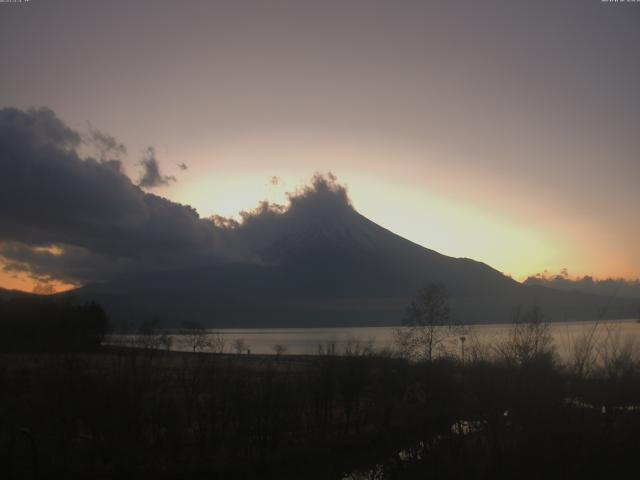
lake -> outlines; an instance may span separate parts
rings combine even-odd
[[[396,327],[346,327],[342,328],[276,328],[254,329],[217,329],[208,331],[212,340],[218,338],[224,340],[225,352],[232,352],[238,340],[242,340],[244,353],[249,351],[253,354],[274,354],[276,345],[283,346],[286,354],[310,354],[327,353],[344,354],[346,349],[362,349],[370,345],[376,351],[393,348],[394,342],[394,331]],[[566,358],[577,340],[592,333],[596,345],[601,345],[605,342],[620,346],[640,341],[640,322],[634,319],[594,322],[566,322],[549,324],[554,343],[560,356]],[[468,352],[475,347],[488,348],[506,340],[514,325],[510,324],[484,324],[465,326],[463,331],[458,331],[449,337],[445,348],[451,353],[462,353],[461,337],[465,338],[465,348]],[[170,334],[172,350],[191,350],[181,334]],[[112,344],[122,344],[130,341],[135,337],[131,335],[113,335],[106,342]]]

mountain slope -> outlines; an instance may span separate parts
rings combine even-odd
[[[341,203],[312,212],[298,207],[279,214],[261,213],[265,218],[248,219],[245,226],[229,233],[250,252],[250,260],[191,268],[146,272],[125,276],[104,284],[90,285],[76,291],[77,295],[97,299],[118,322],[156,318],[175,325],[185,320],[197,320],[212,326],[323,326],[396,324],[400,321],[405,306],[420,287],[433,282],[443,283],[452,294],[452,315],[462,322],[493,322],[508,321],[515,305],[538,303],[556,320],[593,317],[606,300],[592,295],[568,294],[538,287],[525,287],[486,265],[469,259],[448,257],[413,243],[377,225],[358,213],[348,204]],[[610,315],[623,317],[628,305],[615,301],[610,306]]]

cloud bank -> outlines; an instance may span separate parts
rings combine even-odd
[[[82,135],[66,126],[49,108],[23,110],[11,108],[0,109],[0,262],[5,270],[27,273],[39,282],[54,279],[76,284],[102,281],[139,271],[213,265],[230,261],[261,261],[259,250],[284,232],[303,228],[309,222],[344,213],[352,209],[345,187],[337,184],[335,177],[316,175],[309,185],[289,196],[289,206],[261,203],[255,210],[242,213],[240,222],[221,217],[201,218],[195,209],[144,191],[141,187],[151,188],[173,182],[174,178],[162,174],[153,149],[148,150],[142,162],[144,169],[137,186],[124,172],[121,162],[127,148],[111,136],[90,127],[90,135]],[[82,147],[94,146],[98,157],[81,155]]]
[[[48,109],[32,109],[27,111],[5,108],[0,111],[0,251],[7,268],[27,271],[39,277],[49,276],[78,284],[110,277],[123,269],[156,267],[193,262],[200,257],[212,259],[228,256],[222,233],[211,221],[201,219],[193,208],[175,203],[144,191],[136,185],[119,169],[113,168],[112,159],[81,158],[77,150],[84,143],[81,135],[70,129]],[[53,253],[45,248],[59,246],[61,251]]]

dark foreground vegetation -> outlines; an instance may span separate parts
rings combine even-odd
[[[95,302],[77,303],[71,300],[53,300],[47,297],[33,296],[22,296],[0,301],[0,352],[50,352],[54,351],[75,352],[98,351],[108,329],[108,319],[102,307]]]
[[[448,310],[442,288],[429,288],[409,307],[404,329],[398,333],[398,352],[376,352],[367,344],[353,341],[338,355],[334,348],[319,349],[318,356],[283,356],[284,347],[272,356],[248,355],[244,346],[235,348],[238,354],[196,353],[206,346],[222,353],[204,330],[186,325],[183,337],[193,352],[172,352],[166,336],[142,330],[134,348],[99,346],[106,329],[106,317],[98,305],[53,304],[45,300],[0,304],[4,329],[0,357],[0,460],[3,478],[206,479],[374,479],[619,478],[634,470],[640,450],[640,364],[635,346],[614,336],[597,337],[595,327],[573,343],[571,357],[560,362],[540,309],[516,311],[512,333],[499,345],[481,346],[458,326],[447,324]],[[460,341],[452,351],[445,349],[450,336]]]
[[[634,363],[582,375],[556,364],[552,356],[542,355],[522,362],[442,359],[415,363],[402,359],[367,355],[305,357],[195,354],[151,350],[115,349],[98,353],[7,353],[0,355],[0,450],[5,478],[398,478],[615,478],[634,470],[640,450],[640,371]]]

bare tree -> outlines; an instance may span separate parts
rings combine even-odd
[[[224,353],[226,345],[226,340],[222,334],[218,332],[213,332],[209,334],[210,350],[214,353]]]
[[[569,354],[568,367],[570,372],[577,377],[581,378],[590,376],[595,371],[598,361],[598,353],[597,348],[600,341],[600,333],[599,322],[596,321],[585,331],[575,338],[571,338],[569,342]]]
[[[332,339],[327,341],[323,344],[322,342],[317,345],[317,355],[321,356],[324,355],[330,356],[335,355],[336,351],[336,341]]]
[[[149,321],[145,321],[140,324],[137,334],[132,338],[132,344],[136,347],[148,351],[154,351],[158,350],[162,347],[166,347],[168,335],[160,327],[160,323],[158,319],[154,319]]]
[[[545,358],[552,359],[555,352],[552,335],[546,322],[542,310],[537,306],[527,309],[520,306],[514,311],[513,318],[513,327],[510,332],[508,339],[496,347],[497,351],[508,363],[516,365],[523,365],[532,361]]]
[[[283,355],[287,351],[287,347],[285,345],[281,344],[275,344],[272,348],[276,355],[279,356]]]
[[[352,336],[350,336],[347,340],[344,347],[344,356],[371,356],[374,352],[373,339],[369,339],[365,341]]]
[[[191,349],[194,353],[205,350],[211,347],[211,343],[208,337],[208,333],[201,323],[192,321],[183,321],[183,327],[181,331],[181,340],[183,344]]]
[[[458,336],[454,338],[455,344],[459,345],[460,351],[460,357],[463,364],[469,362],[474,363],[488,361],[491,357],[493,353],[492,346],[478,337],[477,333],[474,329],[460,325],[457,327],[458,331]]]
[[[423,359],[432,361],[434,354],[442,345],[446,339],[456,334],[455,325],[451,322],[448,291],[442,284],[431,284],[422,289],[406,309],[403,320],[403,326],[394,331],[395,341],[401,354],[410,358]]]
[[[244,339],[240,338],[236,338],[233,342],[233,349],[235,353],[239,354],[243,353],[248,350],[248,345]]]
[[[168,333],[164,332],[160,335],[159,342],[160,346],[166,349],[166,351],[170,351],[173,344],[173,337],[168,334]]]
[[[600,367],[605,378],[611,379],[630,378],[637,372],[640,358],[639,355],[638,345],[635,337],[624,337],[619,328],[608,328],[599,349]]]

